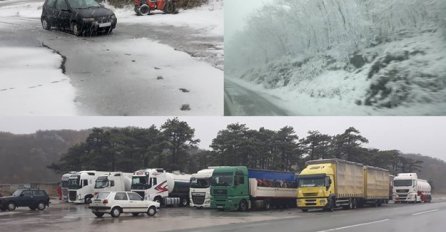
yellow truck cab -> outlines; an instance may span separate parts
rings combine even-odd
[[[368,204],[370,205],[381,206],[382,203],[387,203],[389,198],[389,172],[384,169],[368,166],[358,163],[337,159],[324,159],[308,161],[306,167],[299,175],[297,195],[297,206],[305,212],[312,208],[318,208],[332,211],[334,208],[341,207],[345,209],[351,209]]]

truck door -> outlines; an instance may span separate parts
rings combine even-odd
[[[244,198],[248,197],[248,185],[246,176],[244,175],[242,171],[238,170],[239,171],[236,171],[234,179],[234,194],[241,198]]]

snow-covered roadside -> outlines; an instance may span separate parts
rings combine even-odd
[[[166,45],[143,38],[139,39],[130,39],[117,42],[107,42],[102,45],[115,54],[123,54],[119,59],[121,67],[126,67],[126,70],[113,70],[114,73],[129,81],[135,78],[144,80],[148,84],[144,87],[150,97],[144,101],[151,107],[146,110],[152,115],[223,115],[223,80],[224,76],[223,71],[213,67],[204,62],[198,61],[184,52],[180,52]]]
[[[361,56],[366,60],[362,67],[350,70],[344,68],[346,64],[323,60],[327,57],[314,58],[299,64],[289,60],[280,61],[272,66],[251,70],[244,74],[242,80],[234,78],[230,80],[248,89],[261,93],[269,100],[278,106],[292,112],[296,115],[446,115],[446,65],[446,48],[443,38],[437,33],[428,33],[387,43],[360,51]],[[289,75],[289,79],[283,77]]]
[[[4,116],[11,115],[76,115],[76,109],[74,101],[75,93],[68,77],[63,74],[60,68],[62,60],[61,56],[46,48],[12,47],[0,47],[0,114]]]
[[[42,7],[44,2],[43,0],[40,2],[27,2],[19,1],[13,0],[15,1],[8,1],[15,4],[13,4],[5,6],[1,6],[0,17],[14,17],[33,18],[40,18],[41,14]]]
[[[161,11],[153,11],[152,15],[141,16],[137,16],[134,11],[133,6],[129,6],[122,8],[115,8],[109,5],[106,6],[114,11],[118,19],[118,23],[131,24],[144,24],[161,25],[184,26],[199,30],[204,34],[201,35],[216,36],[224,36],[224,13],[223,0],[214,4],[206,5],[197,8],[184,10],[180,8],[178,14],[165,14]]]

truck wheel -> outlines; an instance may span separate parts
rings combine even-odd
[[[45,209],[46,207],[45,203],[41,202],[39,204],[38,202],[37,209],[41,211]]]
[[[248,210],[248,205],[246,201],[247,200],[241,200],[239,204],[239,210],[243,212],[244,212]]]
[[[147,215],[150,216],[154,216],[157,212],[156,213],[156,208],[153,206],[149,207],[149,208],[147,212]]]
[[[111,211],[111,213],[110,213],[112,217],[119,217],[121,213],[121,209],[118,207],[114,207]]]
[[[94,215],[99,218],[102,218],[104,214],[105,213],[98,212],[94,212]]]
[[[16,208],[16,204],[13,202],[9,202],[7,206],[7,209],[10,211],[14,211]]]

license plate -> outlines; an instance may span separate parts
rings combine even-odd
[[[101,23],[100,22],[99,27],[107,27],[111,26],[111,22],[107,22],[109,23]]]

